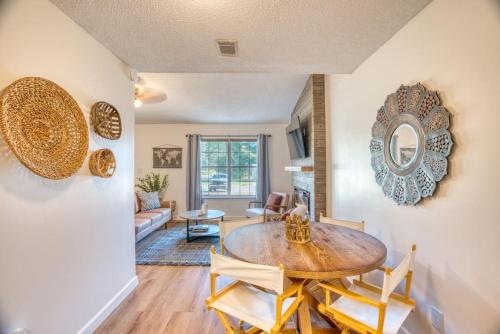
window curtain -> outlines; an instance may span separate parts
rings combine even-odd
[[[269,135],[259,134],[258,137],[258,144],[257,155],[258,153],[257,179],[256,200],[265,203],[270,192],[270,178],[269,155]]]
[[[200,209],[202,202],[201,176],[200,153],[200,143],[201,135],[195,134],[186,135],[188,139],[187,160],[187,177],[186,181],[187,195],[187,200],[186,202],[188,210],[195,210]]]

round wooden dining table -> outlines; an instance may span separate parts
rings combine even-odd
[[[283,222],[270,222],[266,223],[249,225],[236,229],[226,236],[224,240],[224,248],[229,256],[250,263],[275,266],[284,265],[286,277],[293,279],[325,280],[363,274],[371,271],[381,266],[386,261],[387,251],[385,245],[374,237],[366,233],[340,226],[315,222],[311,223],[311,241],[304,244],[292,243],[285,239]],[[318,303],[306,289],[303,290],[305,298],[299,309],[299,326],[301,334],[310,334],[315,332],[311,325],[309,306],[316,310]]]

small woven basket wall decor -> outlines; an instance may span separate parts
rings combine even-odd
[[[27,77],[15,81],[5,89],[0,97],[0,128],[6,142],[20,162],[33,172],[43,177],[51,179],[62,179],[70,176],[80,169],[87,155],[89,138],[87,125],[84,115],[75,100],[62,88],[53,82],[39,77]]]
[[[120,138],[122,129],[121,120],[119,113],[115,107],[110,104],[106,102],[96,102],[92,107],[91,112],[91,119],[94,130],[96,133],[105,138],[113,140],[116,140]]]
[[[115,157],[112,151],[108,149],[101,149],[92,153],[89,160],[89,168],[92,174],[99,177],[108,178],[112,177],[115,171],[116,167],[116,162]]]
[[[301,244],[306,243],[310,241],[310,222],[309,217],[303,220],[301,216],[295,215],[291,215],[286,217],[285,224],[285,237],[287,241]]]

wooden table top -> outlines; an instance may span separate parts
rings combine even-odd
[[[180,213],[178,217],[189,220],[208,220],[220,218],[224,216],[226,212],[219,210],[213,210],[209,209],[205,215],[199,216],[199,210],[195,210],[187,211]]]
[[[288,242],[284,237],[284,222],[271,222],[267,223],[248,225],[234,230],[224,238],[224,248],[228,255],[237,259],[251,263],[277,266],[282,263],[285,267],[285,275],[289,277],[312,279],[327,279],[358,275],[371,271],[382,265],[386,261],[387,251],[385,245],[377,239],[366,233],[343,227],[315,222],[311,223],[311,242],[300,244]]]

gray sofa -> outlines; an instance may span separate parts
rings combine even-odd
[[[135,236],[136,242],[141,240],[162,226],[166,227],[166,223],[172,219],[172,213],[169,202],[161,202],[161,207],[156,209],[146,211],[142,211],[140,205],[137,195],[135,197]]]

